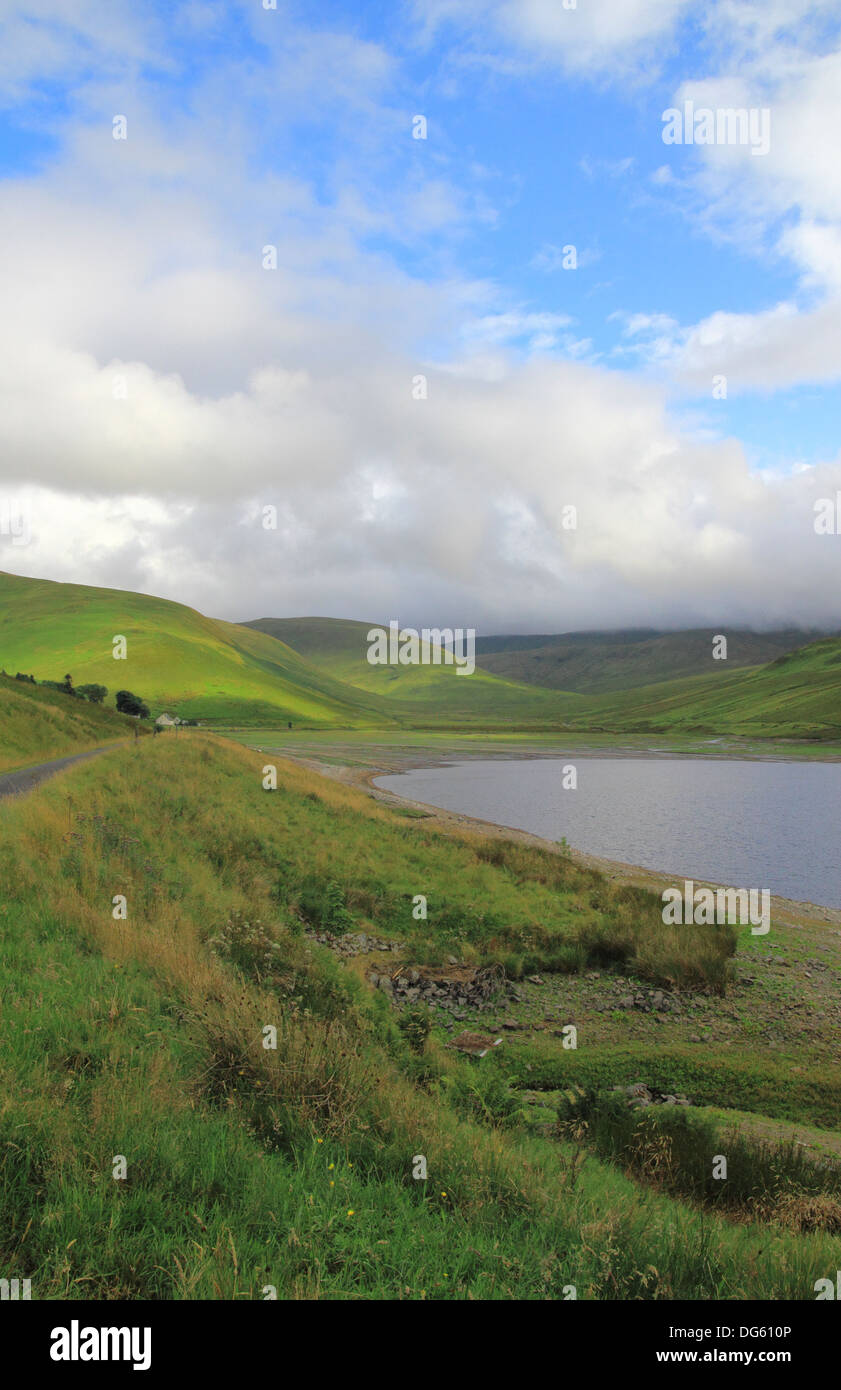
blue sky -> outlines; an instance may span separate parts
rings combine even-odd
[[[244,0],[178,6],[81,0],[71,16],[57,0],[9,3],[0,62],[0,189],[11,312],[5,344],[12,370],[4,506],[32,511],[31,544],[0,549],[0,567],[169,593],[230,617],[259,595],[261,612],[320,611],[405,617],[527,627],[711,620],[719,612],[744,622],[834,621],[837,551],[818,544],[808,520],[816,500],[841,482],[841,180],[834,151],[841,71],[838,6],[817,0],[717,0],[702,9],[683,0],[490,0],[296,4]],[[770,110],[771,149],[663,144],[663,112],[691,98],[696,105]],[[283,546],[264,536],[244,554],[243,529],[276,494],[283,500]],[[786,535],[799,573],[785,589],[770,560]],[[419,372],[429,380],[429,397],[407,414],[404,393]],[[574,536],[561,534],[558,517],[571,500],[586,520]],[[275,278],[259,262],[265,244],[279,247]],[[114,114],[127,115],[128,140],[110,138]],[[411,138],[416,114],[428,120],[427,139]],[[576,247],[577,268],[560,264],[567,245]]]

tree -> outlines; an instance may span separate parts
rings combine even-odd
[[[89,702],[97,704],[102,704],[108,693],[108,689],[104,685],[94,683],[82,685],[76,688],[76,693],[86,698]]]
[[[148,718],[150,714],[149,708],[141,698],[127,690],[121,690],[116,693],[116,708],[120,712],[138,717],[142,719]]]

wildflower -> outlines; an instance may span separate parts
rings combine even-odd
[[[349,1216],[349,1217],[354,1215],[355,1213],[354,1209],[348,1209],[347,1215]]]

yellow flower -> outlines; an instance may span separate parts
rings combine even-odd
[[[331,1162],[328,1166],[328,1171],[332,1171],[335,1167],[334,1163]]]
[[[348,1209],[347,1215],[349,1216],[353,1216],[355,1214],[354,1209]]]
[[[333,1180],[332,1179],[329,1184],[332,1188],[335,1184]]]
[[[316,1142],[320,1144],[323,1143],[323,1139],[321,1138],[317,1138]]]

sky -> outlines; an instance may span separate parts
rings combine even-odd
[[[161,595],[231,620],[310,614],[523,633],[625,626],[841,626],[841,9],[836,0],[314,0],[184,0],[0,0],[0,570]],[[716,113],[743,109],[755,124],[721,121]],[[710,112],[716,139],[705,144],[703,112]]]

